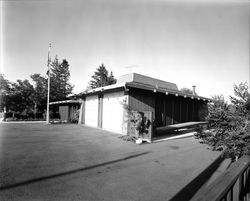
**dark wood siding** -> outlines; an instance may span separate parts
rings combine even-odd
[[[158,127],[174,124],[187,122],[194,121],[204,121],[207,109],[207,106],[205,102],[200,100],[188,98],[184,98],[183,96],[177,96],[170,94],[167,95],[163,93],[155,93],[152,91],[130,88],[129,91],[129,105],[132,110],[141,111],[153,111],[153,116],[155,120],[155,126]]]
[[[174,124],[179,123],[180,123],[180,102],[178,98],[174,97]]]
[[[194,110],[193,113],[194,111],[194,116],[193,121],[198,121],[199,120],[198,117],[198,109],[199,101],[198,100],[194,100],[193,102],[194,106]]]
[[[154,98],[153,93],[151,95],[148,91],[131,88],[129,91],[129,105],[132,110],[141,111],[152,111],[154,114],[155,110],[155,102]]]
[[[156,127],[159,127],[164,125],[165,115],[165,110],[164,112],[165,106],[164,96],[163,95],[158,93],[154,93],[155,101],[155,123]]]
[[[180,120],[182,123],[187,121],[186,115],[186,111],[187,103],[185,98],[182,98],[181,101],[181,110],[180,108],[181,119]]]
[[[59,110],[60,118],[61,121],[65,121],[68,122],[69,120],[69,106],[59,106]]]
[[[192,121],[192,120],[193,114],[192,116],[193,111],[193,107],[192,100],[189,100],[188,103],[188,120],[191,121]]]
[[[169,97],[166,97],[165,100],[165,124],[163,125],[169,125],[173,124],[173,106],[172,106],[174,103],[173,97],[172,99],[170,95]]]

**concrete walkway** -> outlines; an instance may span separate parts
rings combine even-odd
[[[126,201],[131,200],[169,200],[188,184],[218,157],[219,153],[210,151],[202,144],[192,137],[158,143],[138,145],[131,142],[126,142],[118,138],[119,135],[98,129],[77,125],[67,124],[53,125],[18,123],[20,124],[0,124],[0,200],[16,200],[20,201],[35,200],[56,200],[60,201],[69,200],[122,200]]]

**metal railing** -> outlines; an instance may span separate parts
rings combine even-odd
[[[199,190],[194,196],[191,200],[192,201],[250,201],[250,155],[246,155],[242,157],[237,161],[219,177],[207,187],[204,187]]]

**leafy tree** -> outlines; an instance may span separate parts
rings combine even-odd
[[[96,71],[92,77],[92,79],[89,83],[88,89],[92,89],[109,85],[114,84],[115,84],[117,80],[114,77],[112,71],[111,71],[110,75],[104,64],[101,64],[96,70]]]
[[[7,80],[3,74],[0,74],[0,111],[3,111],[5,106],[6,106],[6,104],[7,98],[10,92],[11,83]]]
[[[10,111],[16,112],[24,116],[28,115],[29,113],[33,113],[34,105],[33,101],[32,100],[32,96],[34,92],[34,89],[32,84],[26,79],[24,80],[17,80],[17,82],[16,83],[12,83],[11,86],[10,92],[7,98],[6,105],[7,109]]]
[[[10,87],[10,82],[6,79],[4,74],[0,74],[0,87],[1,93],[5,93],[9,91]]]
[[[193,91],[191,89],[187,88],[183,87],[185,88],[181,88],[180,91],[187,94],[193,95]],[[196,95],[197,95],[196,91],[195,94]]]
[[[48,78],[39,74],[34,74],[30,76],[34,83],[34,87],[28,80],[19,80],[15,83],[10,82],[3,76],[5,75],[0,74],[0,99],[0,103],[1,111],[6,106],[8,111],[16,112],[23,115],[27,115],[29,113],[43,112],[46,107],[47,101],[47,88]],[[51,71],[50,99],[50,101],[54,101],[66,99],[72,93],[73,87],[69,82],[70,75],[68,62],[65,58],[61,63],[56,56],[52,64]]]
[[[249,107],[249,100],[250,98],[247,85],[241,83],[239,86],[235,85],[234,87],[235,97],[230,97],[232,104],[229,104],[225,101],[223,96],[216,96],[212,97],[213,101],[209,106],[209,113],[207,117],[210,127],[210,131],[205,131],[201,128],[197,130],[196,137],[200,139],[202,143],[205,143],[211,146],[213,150],[221,151],[224,150],[225,156],[230,157],[233,161],[236,160],[243,155],[250,154],[250,140],[249,117],[250,112]]]

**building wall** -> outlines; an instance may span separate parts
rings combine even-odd
[[[85,124],[85,99],[86,98],[82,99],[80,106],[79,118],[78,123],[79,124]]]
[[[129,90],[124,92],[124,89],[114,90],[116,91],[103,92],[93,95],[85,97],[85,107],[82,107],[85,121],[86,125],[88,125],[106,129],[112,131],[123,134],[127,134],[128,119],[127,118],[126,109],[122,108],[125,106],[121,103],[127,103],[127,104],[131,110],[139,111],[143,112],[148,111],[152,112],[152,116],[154,121],[154,126],[158,127],[180,123],[194,121],[204,121],[207,113],[207,104],[202,100],[193,99],[189,98],[185,98],[182,96],[177,96],[170,94],[167,95],[163,93],[155,92],[141,89],[133,88],[129,88]],[[91,117],[91,125],[89,124],[88,119],[88,110],[94,110],[88,107],[94,105],[88,104],[88,99],[95,99],[95,108],[96,114]],[[115,129],[111,128],[112,123]]]
[[[132,110],[141,111],[141,112],[146,111],[152,111],[155,124],[156,127],[159,127],[169,125],[186,122],[195,121],[204,121],[207,113],[207,107],[206,103],[202,100],[193,99],[189,98],[185,98],[182,96],[177,96],[170,94],[167,95],[162,93],[156,93],[144,90],[132,88],[129,91],[129,105]]]
[[[132,88],[130,88],[129,91],[129,99],[128,104],[129,102],[129,106],[132,110],[139,111],[150,111],[154,113],[155,113],[155,99],[153,95],[152,97],[152,94],[145,90],[138,89]]]
[[[76,112],[79,108],[79,105],[69,104],[71,105],[61,105],[59,106],[59,110],[60,120],[64,122],[72,122],[74,118],[74,116]]]
[[[64,121],[67,122],[69,121],[69,106],[59,106],[59,108],[60,120],[64,122]]]
[[[87,97],[86,96],[85,103],[85,124],[90,126],[97,127],[98,125],[98,110],[99,112],[98,105],[98,95],[92,95]]]
[[[121,91],[117,92],[107,93],[103,94],[103,98],[102,117],[103,117],[102,122],[102,128],[115,132],[122,134],[125,132],[123,127],[124,117],[124,109],[123,105],[125,101],[124,91]]]
[[[124,122],[125,122],[124,104],[127,100],[127,95],[124,94],[124,88],[120,88],[119,90],[100,92],[96,94],[90,95],[85,97],[84,106],[82,106],[82,113],[84,116],[82,122],[89,126],[97,127],[101,128],[118,133],[123,134],[127,134],[127,128]]]

